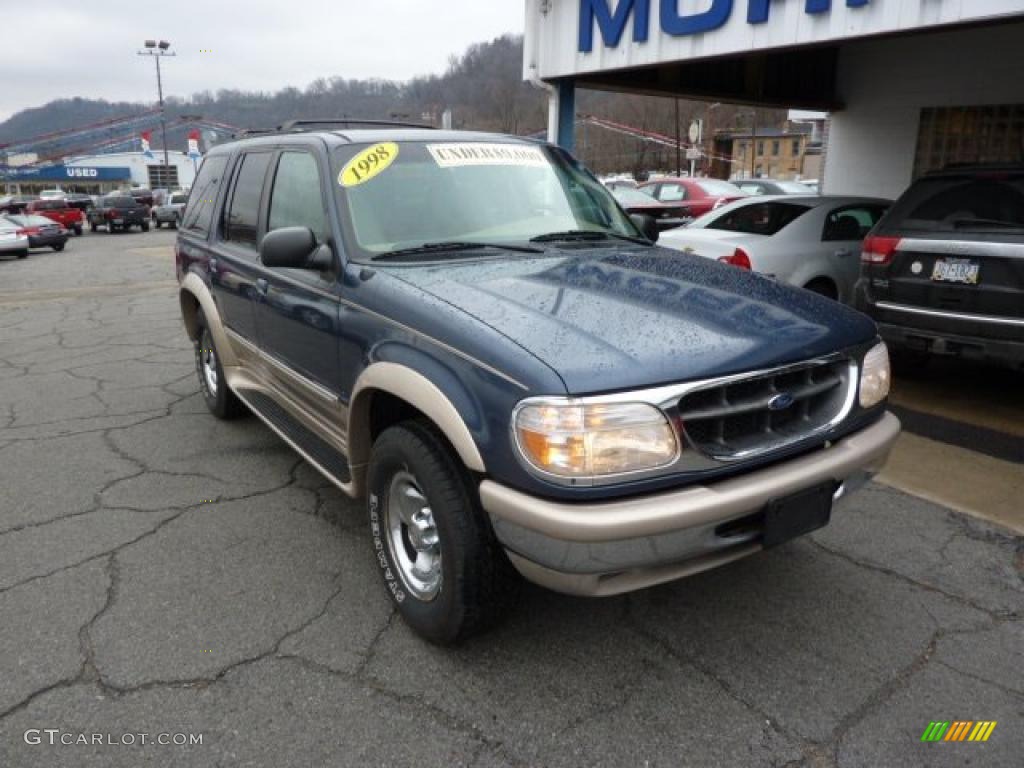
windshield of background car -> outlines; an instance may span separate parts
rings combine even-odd
[[[800,195],[815,195],[816,193],[814,189],[798,182],[786,181],[778,181],[777,185],[785,194]]]
[[[537,145],[490,141],[386,142],[344,146],[334,151],[334,183],[343,217],[346,239],[356,258],[366,258],[399,249],[440,242],[523,243],[536,236],[581,229],[635,237],[643,237],[599,181],[567,156],[551,148]]]
[[[711,220],[702,226],[707,229],[723,230],[746,234],[752,234],[772,236],[809,210],[810,206],[780,202],[765,202],[740,206],[722,213],[716,212],[708,215]]]
[[[628,188],[618,188],[613,191],[613,196],[624,206],[641,206],[660,205],[659,201],[651,195],[645,192],[636,189]]]
[[[104,207],[122,208],[134,208],[137,204],[136,200],[130,196],[122,196],[120,197],[114,197],[106,198],[103,202]]]
[[[694,181],[707,195],[714,196],[734,196],[741,197],[747,195],[740,188],[726,181],[711,179],[700,179]]]
[[[962,176],[943,176],[922,179],[915,182],[893,207],[884,224],[886,228],[941,232],[983,232],[989,234],[1000,231],[1019,233],[1024,230],[1024,173],[994,173],[966,174]]]
[[[170,204],[186,204],[188,199],[187,195],[180,194],[176,194],[171,196],[170,200]]]

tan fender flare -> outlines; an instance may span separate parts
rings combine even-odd
[[[196,341],[198,333],[197,309],[201,309],[206,319],[217,350],[222,366],[237,366],[238,362],[228,338],[218,311],[208,287],[198,275],[190,272],[186,276],[180,285],[179,298],[183,319],[189,338]]]
[[[375,362],[365,369],[356,382],[351,401],[348,426],[349,459],[353,469],[364,466],[368,461],[371,448],[370,405],[374,391],[386,392],[405,401],[423,413],[437,426],[454,448],[465,466],[475,472],[485,473],[485,465],[469,430],[456,408],[443,392],[425,376],[406,366],[389,362]]]

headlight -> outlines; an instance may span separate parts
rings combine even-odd
[[[514,416],[513,430],[519,451],[529,464],[541,471],[567,479],[584,479],[652,469],[670,464],[677,458],[679,450],[675,435],[662,412],[651,405],[640,403],[582,403],[568,399],[547,399],[542,402],[527,402],[519,407]]]
[[[885,399],[889,395],[891,379],[889,357],[885,343],[881,342],[869,350],[864,358],[860,376],[859,397],[860,405],[865,408],[873,406]]]

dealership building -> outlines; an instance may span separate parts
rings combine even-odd
[[[168,166],[163,165],[163,150],[156,149],[152,158],[140,152],[111,153],[67,158],[60,164],[9,165],[0,170],[0,179],[10,191],[25,194],[33,194],[45,189],[59,188],[69,192],[81,192],[89,194],[99,194],[131,187],[145,187],[153,189],[168,189],[189,188],[193,182],[199,161],[180,151],[168,151]]]
[[[554,142],[572,148],[577,87],[828,112],[822,179],[824,192],[897,197],[920,174],[955,163],[1024,163],[1024,0],[526,0],[525,77],[550,86],[549,135]]]

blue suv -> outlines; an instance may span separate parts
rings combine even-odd
[[[199,386],[212,414],[224,419],[252,411],[347,495],[366,500],[373,550],[385,586],[406,622],[431,642],[454,643],[496,620],[515,595],[520,577],[569,594],[599,596],[639,589],[727,563],[826,525],[834,505],[881,468],[900,429],[886,409],[890,373],[887,353],[871,319],[835,302],[723,264],[659,248],[653,220],[626,214],[602,185],[568,153],[554,146],[508,136],[383,125],[337,123],[318,128],[293,124],[215,148],[204,159],[176,237],[176,265],[184,324],[195,346]]]

